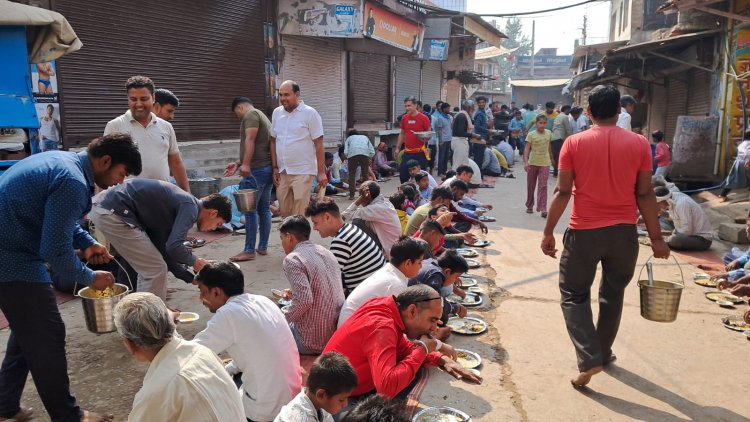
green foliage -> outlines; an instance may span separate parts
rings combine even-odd
[[[503,32],[508,38],[502,40],[502,46],[509,49],[518,48],[512,54],[513,60],[508,60],[509,56],[503,56],[496,59],[500,67],[500,80],[506,83],[515,76],[516,68],[516,57],[531,54],[532,44],[530,38],[522,33],[523,27],[521,19],[517,18],[509,18],[505,23],[505,27]]]

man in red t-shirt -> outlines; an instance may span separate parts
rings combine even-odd
[[[428,154],[426,144],[430,138],[420,139],[414,132],[422,132],[431,130],[431,123],[429,118],[418,110],[416,97],[409,96],[404,101],[406,112],[401,118],[400,123],[400,132],[397,143],[396,150],[396,154],[398,154],[403,144],[406,147],[399,168],[400,182],[404,183],[410,179],[407,164],[411,159],[417,160],[423,169],[428,168]]]
[[[543,253],[554,258],[557,252],[553,232],[572,195],[573,205],[569,226],[563,238],[564,248],[561,256],[559,285],[561,293],[561,305],[569,335],[575,346],[580,374],[570,382],[576,387],[582,387],[607,364],[616,359],[611,349],[619,327],[622,311],[624,292],[634,273],[639,247],[636,223],[638,209],[644,218],[651,241],[653,253],[656,258],[669,258],[669,248],[662,237],[657,215],[657,204],[651,184],[651,152],[649,143],[644,137],[616,126],[620,110],[620,94],[614,86],[600,86],[592,90],[588,99],[588,115],[595,125],[592,129],[570,136],[565,142],[560,155],[558,184],[554,193],[541,246]],[[601,261],[603,270],[599,294],[599,313],[597,325],[593,323],[590,301],[591,289],[598,266]]]

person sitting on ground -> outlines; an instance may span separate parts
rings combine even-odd
[[[702,251],[709,249],[712,243],[713,229],[709,219],[701,207],[689,196],[682,193],[669,191],[665,186],[654,189],[660,211],[668,209],[675,228],[673,234],[667,240],[669,247],[675,250]]]
[[[338,149],[333,161],[331,168],[331,173],[332,177],[338,179],[347,187],[349,186],[345,183],[342,181],[348,180],[348,165],[347,158],[344,152],[345,148],[342,144]]]
[[[442,302],[440,294],[424,284],[407,288],[397,295],[375,298],[364,304],[335,332],[323,353],[335,351],[347,357],[357,373],[358,386],[352,393],[348,408],[352,408],[358,402],[375,393],[382,394],[391,399],[404,400],[424,375],[423,366],[439,366],[451,376],[475,383],[481,383],[481,377],[473,374],[452,359],[437,352],[443,344],[430,337],[442,315]]]
[[[471,166],[463,165],[456,168],[456,175],[445,180],[440,186],[451,187],[456,180],[460,180],[466,184],[466,190],[460,201],[456,201],[457,206],[460,202],[460,208],[464,211],[473,213],[477,207],[484,207],[490,210],[494,209],[492,205],[484,205],[465,194],[468,193],[469,185],[475,173]]]
[[[347,404],[347,400],[352,391],[357,387],[357,377],[356,373],[346,357],[338,353],[330,352],[318,357],[310,368],[307,380],[307,385],[291,402],[284,406],[273,422],[304,422],[308,421],[323,422],[334,422],[332,415],[341,411]]]
[[[405,230],[405,234],[412,237],[417,230],[418,230],[421,225],[427,218],[428,213],[431,208],[441,205],[447,205],[453,200],[453,195],[449,189],[441,186],[433,189],[428,203],[416,208],[409,218],[408,220],[408,224]]]
[[[374,394],[359,402],[340,422],[410,422],[411,420],[407,413],[405,401],[393,401],[382,395],[378,394]]]
[[[478,207],[483,206],[488,209],[492,209],[492,205],[484,205],[475,201],[474,203],[467,203],[467,201],[474,201],[467,197],[468,187],[462,180],[456,180],[451,183],[450,189],[454,196],[454,200],[449,207],[449,211],[455,212],[454,221],[459,220],[455,226],[460,232],[468,232],[473,225],[478,225],[482,232],[486,234],[488,230],[486,225],[475,218],[477,215],[477,211],[470,211],[465,207]]]
[[[454,293],[461,296],[461,293],[465,294],[456,283],[459,279],[459,277],[469,270],[466,260],[453,250],[448,250],[441,254],[436,261],[430,263],[427,267],[420,270],[416,277],[410,279],[407,285],[412,286],[418,284],[428,285],[439,293],[444,299]],[[445,326],[451,315],[457,315],[462,318],[466,316],[468,310],[462,305],[443,300],[443,313],[441,319],[443,327],[438,328],[436,338],[443,340],[450,336],[451,328]]]
[[[416,208],[421,204],[422,199],[420,195],[417,190],[416,186],[410,183],[405,183],[399,186],[399,190],[404,193],[406,199],[405,204],[405,208],[408,215],[411,215]]]
[[[415,178],[416,175],[423,171],[427,173],[430,187],[437,187],[438,185],[437,181],[433,177],[430,173],[422,169],[420,163],[416,160],[411,160],[407,162],[409,176],[408,183],[417,184]]]
[[[442,251],[445,240],[446,231],[438,221],[434,220],[430,220],[423,222],[420,229],[411,237],[424,240],[429,246],[428,253],[425,254],[425,260],[431,259]],[[440,209],[438,208],[433,208],[431,212]],[[439,207],[446,210],[447,213],[447,208],[443,206]],[[425,266],[424,260],[422,266]],[[433,214],[429,216],[432,218]]]
[[[466,165],[461,165],[456,168],[455,173],[456,174],[449,177],[439,186],[444,187],[450,187],[451,183],[456,180],[460,180],[467,184],[469,184],[473,176],[474,172],[470,166]]]
[[[370,232],[372,232],[384,251],[386,259],[388,259],[390,249],[402,234],[401,224],[399,218],[393,205],[387,197],[380,195],[380,187],[377,182],[371,181],[366,181],[360,187],[359,192],[359,196],[342,214],[344,221],[351,223],[361,228],[364,224]]]
[[[100,193],[93,200],[94,205],[88,217],[94,222],[97,231],[101,232],[138,274],[137,290],[151,292],[166,300],[167,271],[171,272],[178,278],[188,283],[193,281],[194,276],[185,266],[191,266],[198,272],[208,262],[204,259],[194,256],[190,248],[184,245],[189,231],[195,224],[200,232],[213,230],[232,220],[231,204],[228,198],[217,194],[198,199],[174,185],[163,181],[139,178],[127,180]]]
[[[514,161],[515,157],[515,151],[512,145],[503,136],[499,138],[497,143],[493,145],[493,149],[501,153],[505,160],[507,164],[508,168],[513,168]]]
[[[403,235],[405,231],[407,226],[409,216],[406,211],[405,206],[406,198],[403,192],[394,192],[389,198],[389,200],[394,207],[400,223]]]
[[[272,421],[284,405],[292,400],[301,389],[301,372],[298,352],[293,335],[282,312],[274,302],[263,296],[244,293],[244,276],[238,264],[226,262],[208,262],[194,279],[199,289],[201,302],[215,315],[207,322],[206,328],[195,336],[194,341],[207,347],[217,354],[227,352],[233,361],[225,369],[233,376],[241,374],[242,383],[240,389],[245,417],[254,421]]]
[[[472,225],[476,224],[486,232],[486,226],[482,223],[469,217],[455,209],[452,200],[457,197],[462,198],[468,188],[461,180],[453,182],[457,185],[450,189],[441,186],[433,190],[431,197],[430,203],[417,208],[409,219],[405,234],[412,237],[426,219],[428,219],[429,209],[442,205],[448,206],[450,212],[453,212],[451,221],[459,223],[463,223],[460,228],[454,226],[455,232],[451,230],[451,234],[455,234],[458,236],[449,236],[445,238],[454,242],[463,241],[472,242],[477,239],[468,232]]]
[[[509,168],[505,159],[498,151],[491,147],[484,150],[484,158],[481,171],[483,176],[496,177],[504,177],[509,170]],[[498,155],[502,158],[502,162],[498,159]],[[491,144],[497,141],[490,141]]]
[[[369,300],[378,297],[396,295],[407,287],[408,279],[416,276],[421,267],[421,263],[427,249],[427,243],[409,237],[403,236],[392,246],[390,262],[370,276],[352,291],[342,307],[338,321],[338,327],[342,326],[347,319],[358,309]]]
[[[128,421],[183,421],[208,422],[241,421],[245,420],[241,396],[219,358],[208,348],[196,342],[186,341],[176,334],[173,316],[160,298],[151,293],[137,292],[123,297],[114,308],[114,323],[127,351],[139,362],[148,362],[149,366],[140,389],[135,395]]]
[[[386,143],[381,142],[378,146],[373,162],[372,166],[374,171],[378,177],[388,177],[392,175],[397,172],[397,165],[395,161],[389,161],[386,156]]]
[[[357,226],[344,222],[337,204],[330,198],[323,198],[308,205],[304,215],[313,221],[313,227],[323,238],[332,237],[330,249],[338,261],[342,274],[342,285],[346,296],[363,281],[385,265],[384,254],[375,241]]]
[[[310,241],[311,228],[308,220],[301,216],[290,216],[283,221],[279,229],[282,247],[287,255],[284,259],[282,267],[291,288],[284,291],[285,300],[291,299],[291,303],[285,313],[300,354],[309,355],[316,355],[321,352],[337,327],[338,316],[344,301],[344,297],[341,281],[341,271],[333,253],[323,246],[315,244]]]
[[[433,186],[430,186],[429,174],[425,171],[421,171],[414,176],[415,181],[418,187],[419,192],[421,196],[424,201],[428,201],[433,188]]]
[[[736,247],[724,254],[723,261],[726,265],[725,272],[715,274],[710,278],[719,282],[718,288],[722,289],[732,287],[737,284],[745,284],[750,283],[750,277],[745,278],[750,272],[745,269],[750,261],[750,248],[742,254]],[[745,232],[747,237],[750,238],[750,217],[746,221],[746,227]],[[742,279],[744,283],[738,283]]]
[[[334,157],[331,152],[324,152],[325,164],[325,169],[326,175],[328,182],[325,188],[325,195],[327,196],[334,195],[338,193],[345,193],[347,190],[341,180],[333,177],[333,169]]]

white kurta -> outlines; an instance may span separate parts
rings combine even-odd
[[[128,419],[130,421],[223,422],[246,420],[239,392],[231,378],[224,368],[220,359],[209,349],[202,345],[175,337],[161,349],[151,363],[143,381],[143,385],[134,398],[133,407]]]

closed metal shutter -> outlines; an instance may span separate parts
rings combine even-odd
[[[389,121],[390,97],[390,57],[385,55],[349,52],[349,89],[348,87],[350,126],[358,124],[380,123]]]
[[[422,70],[422,93],[421,98],[423,102],[428,103],[432,106],[439,100],[442,99],[441,91],[442,83],[442,62],[438,61],[425,61]]]
[[[404,104],[405,97],[413,96],[419,99],[420,91],[420,61],[407,59],[402,57],[396,57],[395,86],[395,116],[405,113]]]
[[[672,144],[674,135],[676,130],[677,116],[686,115],[687,111],[687,83],[684,81],[676,79],[673,77],[668,80],[667,89],[667,107],[664,131],[667,142]]]
[[[166,0],[158,2],[139,0],[116,2],[97,0],[88,1],[56,0],[53,7],[66,17],[84,44],[82,49],[58,60],[66,146],[84,144],[103,133],[106,123],[128,110],[124,84],[129,76],[144,75],[152,78],[157,86],[171,90],[180,98],[181,103],[173,123],[178,140],[223,139],[237,139],[238,122],[231,110],[232,97],[242,95],[251,98],[257,107],[265,109],[264,43],[263,26],[265,13],[261,0],[188,1]]]
[[[687,110],[688,115],[693,116],[704,116],[710,112],[711,86],[711,75],[707,72],[697,69],[691,69],[689,75],[689,83],[690,89],[688,93]]]
[[[316,109],[322,118],[324,131],[324,142],[328,147],[342,144],[343,136],[343,122],[345,110],[343,85],[345,81],[342,65],[342,45],[340,39],[282,35],[282,44],[285,50],[281,73],[283,79],[296,81],[300,85],[301,97],[306,104]]]

